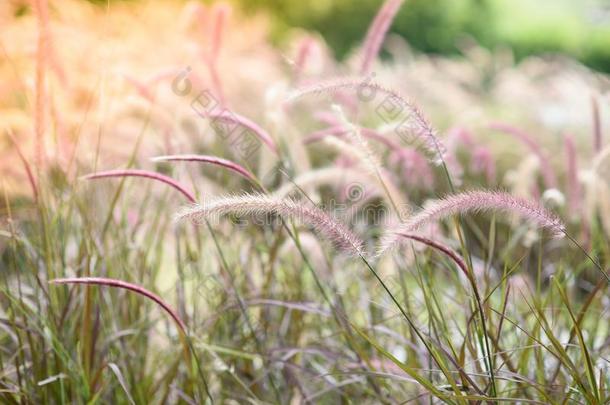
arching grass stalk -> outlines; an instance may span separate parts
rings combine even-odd
[[[166,184],[180,192],[182,194],[193,204],[196,200],[194,194],[178,182],[167,176],[147,170],[133,169],[120,169],[116,170],[112,170],[93,173],[83,176],[83,179],[89,180],[96,179],[114,177],[136,177],[152,179]]]
[[[194,194],[181,184],[175,180],[167,176],[157,173],[145,170],[131,169],[120,169],[93,173],[82,177],[89,180],[111,177],[109,178],[116,177],[122,178],[129,177],[135,177],[151,179],[168,185],[181,193],[189,202],[194,203],[196,200]],[[185,333],[181,338],[191,350],[191,352],[196,359],[197,356],[189,336]],[[197,359],[196,364],[197,371],[204,383],[207,395],[211,400],[213,400],[208,390],[206,381]],[[90,299],[88,290],[87,289],[86,302],[88,304]],[[106,230],[109,223],[109,219],[105,225],[104,230]],[[114,203],[118,197],[118,191],[113,202]],[[189,369],[191,369],[191,363],[189,357]],[[111,218],[110,213],[108,218]]]
[[[152,301],[160,307],[172,318],[179,330],[179,335],[183,348],[183,353],[189,369],[191,368],[191,355],[194,351],[188,337],[187,326],[179,316],[176,311],[171,308],[161,297],[138,285],[119,280],[99,277],[76,277],[74,278],[61,278],[49,280],[50,284],[73,284],[96,285],[122,289],[131,291]],[[207,381],[202,373],[201,376],[205,391],[209,399],[214,402],[209,389]]]
[[[183,353],[190,370],[191,360],[190,354],[194,350],[188,339],[188,334],[186,325],[177,312],[172,309],[162,298],[157,295],[138,285],[119,280],[100,277],[73,277],[71,278],[59,278],[48,281],[52,284],[74,284],[97,285],[123,289],[131,291],[152,301],[160,307],[169,315],[176,324],[180,333],[179,334],[183,349]],[[203,375],[201,375],[205,391],[210,401],[214,402],[209,390],[207,381]]]
[[[226,168],[238,174],[252,182],[257,183],[254,175],[248,170],[242,166],[232,161],[214,156],[208,155],[185,154],[183,155],[173,155],[159,156],[151,158],[151,161],[156,162],[162,162],[169,161],[169,162],[180,161],[206,163]]]

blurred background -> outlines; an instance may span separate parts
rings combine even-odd
[[[504,47],[512,49],[517,61],[531,55],[555,53],[567,55],[598,71],[610,72],[610,0],[409,0],[399,13],[393,25],[392,31],[408,39],[410,45],[422,52],[447,55],[459,54],[464,41],[475,41],[480,45],[489,49]],[[268,13],[272,22],[270,37],[277,44],[282,44],[289,29],[299,27],[320,32],[338,57],[345,57],[361,39],[363,27],[367,26],[381,4],[382,0],[313,0],[305,1],[283,0],[231,0],[233,4],[248,13]],[[20,14],[27,13],[29,1],[24,0],[5,0],[16,5],[13,10]],[[102,7],[106,4],[136,2],[140,0],[88,0]]]
[[[225,220],[206,238],[189,226],[174,227],[173,215],[186,200],[147,180],[84,182],[86,173],[129,168],[171,176],[200,199],[259,190],[243,178],[211,165],[168,164],[151,158],[162,155],[203,154],[230,160],[247,169],[266,189],[283,195],[286,184],[325,207],[348,204],[345,219],[373,248],[386,227],[359,212],[398,205],[418,210],[434,198],[467,189],[505,190],[514,196],[542,202],[566,221],[569,233],[607,269],[610,243],[610,0],[404,0],[388,36],[379,35],[378,13],[383,0],[0,0],[0,209],[0,274],[6,267],[16,276],[0,282],[0,331],[0,360],[18,370],[33,369],[31,373],[6,372],[17,403],[54,403],[38,393],[70,403],[90,403],[93,392],[108,404],[124,384],[105,368],[108,361],[116,362],[137,394],[135,403],[146,403],[161,390],[190,389],[189,366],[180,371],[180,345],[148,338],[157,315],[143,300],[104,298],[91,335],[86,325],[94,302],[68,290],[46,290],[44,280],[66,275],[100,274],[152,288],[177,307],[196,337],[203,373],[217,376],[212,389],[231,395],[245,387],[235,376],[260,388],[262,401],[272,397],[264,380],[273,374],[286,387],[303,384],[303,398],[341,386],[361,364],[359,351],[342,342],[343,313],[393,333],[377,331],[389,350],[437,379],[427,352],[402,338],[412,329],[388,311],[392,303],[372,277],[360,277],[362,266],[326,251],[313,232],[305,245],[323,275],[322,283],[305,270],[296,244],[270,227],[244,226]],[[538,335],[547,330],[539,315],[549,310],[557,342],[575,331],[555,289],[548,289],[534,309],[509,288],[498,288],[500,279],[541,291],[554,280],[578,294],[601,291],[598,272],[572,244],[540,238],[539,231],[504,215],[467,221],[472,269],[499,308],[507,309],[520,325],[534,325]],[[460,355],[451,364],[473,364],[482,387],[489,386],[481,362],[481,335],[470,313],[471,291],[457,273],[449,279],[428,261],[420,274],[419,255],[409,253],[395,262],[388,254],[377,268],[408,301],[413,295],[413,319],[428,324],[428,336],[449,333],[439,341],[463,346],[442,352]],[[533,339],[508,325],[503,315],[488,330],[497,331],[496,353],[524,353],[505,378],[511,395],[520,395],[522,382],[532,382],[533,399],[542,386],[561,400],[575,393],[581,370],[557,374],[555,350],[532,346]],[[588,300],[587,338],[600,368],[600,380],[609,376],[608,324],[598,320],[608,314],[607,295]],[[410,99],[394,109],[390,97],[364,98],[354,83],[336,92],[332,87],[348,76],[370,77],[382,85]],[[437,134],[446,146],[446,169],[430,151],[430,134]],[[461,234],[438,227],[430,231],[456,249],[463,244]],[[241,297],[260,317],[254,328],[243,322]],[[244,153],[242,141],[256,133],[265,140],[254,153]],[[218,126],[213,113],[237,113],[239,125]],[[349,383],[346,398],[372,395],[368,386]],[[251,300],[270,297],[291,305],[271,310]],[[297,367],[269,373],[276,358],[294,360]],[[409,130],[417,136],[404,140],[402,106],[409,104]],[[318,304],[338,299],[340,316],[318,310]],[[359,136],[339,138],[366,128],[374,154]],[[410,388],[396,396],[426,399]],[[31,326],[37,347],[23,343]],[[218,360],[230,352],[245,350],[226,363]],[[9,395],[0,377],[0,401]],[[293,312],[298,304],[316,317]],[[2,323],[7,312],[25,313]],[[388,388],[402,390],[397,381],[388,381]],[[449,387],[442,378],[430,387]],[[580,355],[573,364],[586,364]],[[362,191],[352,200],[351,190]]]
[[[402,9],[394,22],[392,31],[405,37],[414,48],[423,52],[450,55],[459,53],[463,41],[473,40],[487,48],[507,47],[513,50],[517,61],[531,55],[554,53],[565,54],[596,70],[610,73],[610,0],[410,0]],[[339,58],[344,57],[361,39],[362,27],[366,27],[382,2],[381,0],[313,0],[305,1],[283,0],[233,0],[233,3],[249,13],[262,12],[269,13],[272,20],[272,40],[281,44],[287,30],[293,27],[299,27],[320,32]],[[99,4],[106,4],[107,0],[91,0]],[[115,1],[138,1],[134,0],[110,0]]]
[[[393,25],[392,31],[406,37],[411,45],[418,50],[429,53],[448,54],[459,54],[462,41],[473,40],[487,48],[508,47],[513,50],[517,60],[533,54],[558,53],[568,55],[597,70],[610,72],[610,0],[409,0],[399,13]],[[289,26],[300,26],[318,31],[323,35],[339,57],[344,56],[361,38],[362,27],[366,26],[382,2],[378,0],[364,0],[356,2],[348,0],[312,0],[307,2],[275,0],[241,0],[240,4],[248,11],[265,10],[273,15],[275,39],[281,42],[282,34]]]
[[[0,9],[0,129],[15,136],[27,158],[33,155],[34,131],[43,131],[46,153],[68,171],[72,157],[88,165],[120,166],[126,161],[141,131],[146,131],[146,142],[139,146],[140,156],[197,149],[186,140],[194,139],[189,99],[176,96],[171,90],[172,79],[188,65],[199,88],[208,88],[218,81],[233,110],[270,126],[282,91],[326,78],[353,74],[367,30],[383,0],[314,0],[306,1],[260,0],[191,1],[181,0],[49,0],[47,22],[41,25],[32,0],[1,0]],[[406,0],[394,21],[373,68],[379,80],[413,97],[444,134],[457,127],[467,127],[486,142],[497,141],[486,125],[496,120],[522,123],[542,142],[559,148],[562,133],[570,132],[583,139],[608,126],[608,99],[610,63],[610,0]],[[5,135],[0,136],[0,173],[9,173],[7,183],[11,190],[23,191],[23,172],[14,146]],[[45,59],[42,92],[36,92],[36,60],[38,50]],[[498,144],[499,158],[512,159],[505,144]],[[299,122],[300,135],[316,128],[309,122]],[[44,105],[36,121],[35,101],[39,95]],[[142,118],[150,115],[155,119],[142,130]],[[207,56],[215,52],[214,64]]]

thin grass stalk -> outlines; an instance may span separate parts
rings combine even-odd
[[[595,368],[581,330],[576,318],[569,304],[569,300],[565,292],[561,287],[556,277],[553,277],[554,283],[560,294],[561,299],[568,312],[573,323],[573,326],[576,333],[583,356],[585,360],[585,367],[590,387],[597,403],[601,403],[601,399],[599,389],[596,382],[595,373]]]
[[[247,309],[243,301],[235,284],[235,278],[233,274],[229,269],[229,266],[215,233],[212,228],[211,224],[206,220],[205,222],[206,226],[212,237],[215,246],[221,260],[222,267],[229,277],[230,284],[236,297],[238,304],[238,306],[246,322],[246,326],[248,327],[250,334],[254,341],[257,349],[263,358],[267,357],[263,348],[262,344],[255,331],[247,311]],[[278,404],[281,403],[281,395],[270,371],[267,378],[271,386]],[[268,368],[272,366],[270,362],[266,362]]]
[[[120,183],[110,202],[107,216],[102,229],[100,237],[103,241],[112,221],[114,209],[118,201],[127,177],[122,177]],[[137,154],[144,136],[145,130],[149,123],[150,118],[150,114],[152,110],[152,104],[151,104],[143,126],[142,127],[137,137],[135,146],[127,164],[127,168],[131,168],[135,163]],[[101,140],[101,132],[97,143],[94,167],[94,171],[97,171],[97,167],[99,156]]]
[[[177,161],[198,162],[211,164],[223,167],[236,173],[248,180],[256,183],[257,181],[254,175],[248,170],[242,166],[232,161],[214,156],[207,155],[187,154],[182,155],[171,155],[159,156],[151,158],[152,162]]]
[[[48,280],[52,284],[75,284],[107,286],[107,287],[123,289],[131,291],[152,301],[170,316],[175,323],[180,333],[179,334],[183,346],[183,350],[189,369],[191,362],[190,353],[194,353],[193,348],[188,338],[188,333],[186,325],[179,316],[161,297],[138,285],[115,279],[96,277],[75,277],[73,278],[61,278]],[[203,378],[204,387],[209,399],[213,402],[206,380]]]
[[[194,203],[196,202],[194,194],[185,187],[175,180],[167,176],[146,170],[132,169],[120,169],[116,170],[111,170],[92,173],[84,176],[81,178],[88,180],[117,177],[136,177],[152,179],[166,184],[180,192],[184,196],[185,196],[189,202]]]
[[[335,308],[335,304],[331,301],[329,296],[324,288],[320,279],[301,246],[298,236],[298,231],[294,228],[294,235],[291,231],[284,220],[282,218],[282,225],[291,238],[294,242],[303,260],[313,277],[316,284],[332,311],[333,317],[338,326],[344,329],[344,333],[347,343],[350,348],[356,355],[359,359],[364,361],[369,368],[373,368],[369,360],[362,351],[358,350],[349,326],[352,325],[346,313],[339,313]],[[315,203],[299,185],[284,172],[283,172],[300,192],[308,199],[310,203],[315,205]],[[367,378],[367,380],[377,393],[378,389],[374,380]],[[264,188],[262,192],[267,192]]]
[[[175,311],[158,296],[155,294],[137,285],[119,280],[99,277],[75,277],[73,278],[61,278],[49,280],[49,283],[54,284],[73,284],[98,285],[129,290],[137,294],[145,297],[153,301],[165,311],[175,322],[183,334],[187,334],[187,328],[185,324]]]
[[[415,324],[407,314],[403,307],[392,293],[386,284],[364,256],[360,255],[360,258],[381,285],[384,290],[390,297],[392,301],[398,308],[401,314],[423,344],[428,352],[442,371],[445,376],[452,386],[455,392],[459,392],[459,390],[453,381],[451,374],[442,361],[436,350],[435,351],[426,340],[421,332],[417,328]]]
[[[337,310],[335,305],[326,291],[319,276],[310,262],[300,243],[298,236],[298,231],[294,228],[292,232],[286,223],[282,218],[282,225],[291,238],[294,242],[307,268],[312,276],[318,289],[329,306],[334,319],[338,326],[343,329],[342,335],[344,336],[349,347],[356,355],[361,360],[371,369],[372,365],[369,360],[362,351],[358,349],[351,332],[348,326],[352,324],[346,314]],[[367,381],[373,388],[377,392],[379,389],[374,380],[367,377]]]
[[[600,291],[602,291],[607,285],[607,281],[604,279],[600,279],[595,287],[587,297],[580,310],[576,321],[570,331],[570,334],[565,346],[566,350],[572,342],[575,337],[576,333],[576,328],[580,327],[589,308],[594,301],[594,299]],[[558,364],[554,371],[550,380],[550,383],[553,384],[557,378],[559,374],[561,367],[561,363]]]
[[[5,183],[3,178],[2,183],[3,196],[8,220],[8,225],[11,237],[10,239],[11,249],[11,257],[14,269],[17,267],[17,235],[13,220],[12,210]],[[24,351],[19,351],[15,360],[15,368],[19,385],[20,387],[22,383],[22,375],[19,364],[25,365],[26,361]],[[16,271],[17,289],[17,297],[19,302],[23,302],[22,281],[20,271]],[[13,302],[10,298],[8,301],[9,317],[10,321],[15,325],[15,311]],[[32,342],[31,333],[24,327],[26,338],[30,345],[31,350],[34,350]],[[23,347],[23,338],[20,330],[16,330],[16,334],[19,347]],[[9,285],[8,271],[2,271],[5,285]],[[5,367],[3,358],[0,355],[0,369],[4,370]],[[31,357],[36,357],[33,353]]]
[[[470,283],[475,296],[475,300],[481,321],[483,332],[485,339],[485,347],[487,360],[486,362],[491,381],[492,391],[492,396],[496,397],[497,393],[494,369],[492,362],[493,354],[490,348],[485,316],[482,305],[481,297],[479,293],[474,274],[471,270],[471,266],[467,266],[466,262],[454,251],[450,248],[433,240],[414,234],[401,233],[400,236],[417,241],[435,249],[439,251],[451,259],[466,276]],[[460,231],[460,240],[462,240]]]
[[[22,151],[17,140],[10,129],[7,133],[11,142],[12,142],[14,146],[18,156],[24,167],[32,192],[35,203],[38,201],[38,188],[35,177],[34,178],[34,173],[28,161]]]

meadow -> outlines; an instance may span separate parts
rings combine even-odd
[[[102,5],[73,0],[0,3],[0,390],[0,403],[226,404],[454,403],[610,404],[610,142],[610,78],[562,55],[533,56],[517,61],[509,48],[486,49],[462,37],[459,56],[427,56],[411,49],[409,39],[388,32],[395,16],[409,1],[386,0],[362,31],[360,43],[340,62],[319,33],[290,29],[281,47],[270,44],[268,17],[245,15],[229,3],[161,1],[121,2]]]

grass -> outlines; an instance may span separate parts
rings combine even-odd
[[[16,122],[7,123],[19,186],[7,176],[4,182],[0,242],[0,401],[9,404],[50,403],[441,403],[603,404],[610,402],[610,329],[608,323],[609,187],[603,175],[609,154],[603,138],[603,110],[595,103],[592,137],[582,127],[557,142],[558,134],[545,126],[534,136],[521,127],[536,126],[525,118],[512,126],[503,114],[487,111],[479,124],[442,132],[432,123],[449,119],[452,109],[442,104],[427,118],[414,101],[406,100],[398,65],[381,65],[376,57],[390,18],[401,3],[390,0],[373,26],[369,47],[354,63],[325,61],[346,76],[308,73],[308,57],[303,56],[296,72],[273,73],[271,87],[254,102],[235,97],[223,60],[234,45],[223,37],[233,30],[227,6],[185,8],[182,14],[196,22],[209,11],[213,30],[211,51],[185,46],[185,53],[203,64],[148,83],[131,74],[139,108],[118,101],[117,112],[91,126],[74,105],[61,112],[72,136],[56,155],[42,147],[61,137],[56,103],[77,97],[72,91],[85,83],[71,66],[65,68],[74,87],[60,94],[55,90],[60,42],[49,52],[48,26],[61,11],[39,2],[45,32],[34,61],[34,94],[20,88],[20,96],[37,102],[21,107],[35,128],[33,138]],[[373,70],[376,79],[347,76],[359,69]],[[521,163],[510,156],[521,143],[527,156]],[[491,129],[512,135],[490,139],[479,135]],[[123,147],[119,131],[128,128],[132,147]],[[160,5],[162,16],[177,14],[177,6]],[[237,81],[238,94],[248,94],[249,80]],[[142,38],[119,38],[136,50]],[[188,131],[191,120],[202,125],[197,137]],[[478,93],[480,104],[493,95]],[[95,97],[94,106],[102,110],[103,101]],[[454,97],[444,88],[443,100]],[[8,51],[12,63],[21,58]]]

